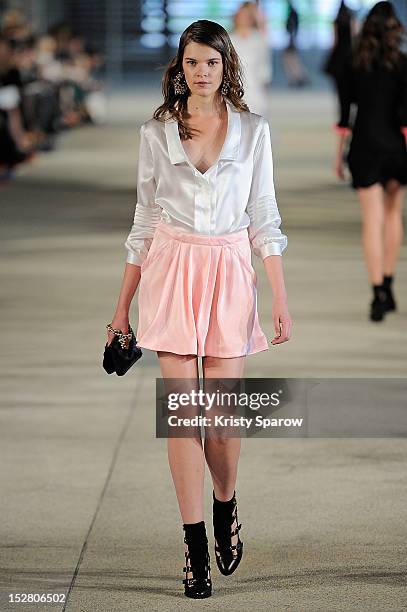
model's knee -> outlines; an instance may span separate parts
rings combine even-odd
[[[393,198],[396,194],[397,195],[401,188],[401,186],[399,182],[393,179],[391,179],[386,183],[385,192],[387,196],[392,196]]]
[[[205,439],[205,447],[211,448],[219,448],[226,449],[233,446],[234,439],[227,435],[222,427],[217,428],[215,427],[211,427],[210,431]]]
[[[178,453],[180,452],[185,453],[189,448],[192,452],[197,450],[203,451],[203,444],[199,429],[195,432],[190,429],[192,428],[185,428],[182,432],[180,428],[177,432],[178,435],[173,437],[172,436],[168,437],[167,442],[167,447],[169,452],[173,452]]]

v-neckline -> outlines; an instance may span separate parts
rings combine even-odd
[[[225,101],[226,108],[227,112],[227,128],[225,138],[218,157],[214,163],[203,173],[192,163],[182,143],[179,132],[178,125],[178,120],[176,123],[176,133],[178,140],[180,146],[187,162],[191,167],[195,171],[199,173],[199,175],[203,177],[212,169],[218,164],[221,158],[230,134],[231,121],[230,120],[230,111],[229,107],[228,102]]]

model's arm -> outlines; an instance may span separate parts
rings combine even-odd
[[[288,309],[287,300],[287,296],[284,279],[282,257],[272,255],[265,258],[263,261],[270,284],[272,288],[273,299],[272,312],[275,332],[276,334],[272,341],[272,344],[279,344],[288,340],[291,336],[292,322]]]
[[[275,196],[273,173],[273,164],[270,133],[268,122],[264,119],[254,153],[253,174],[247,210],[250,220],[248,231],[253,252],[263,260],[269,282],[271,286],[273,299],[272,314],[276,336],[272,339],[272,344],[279,344],[288,340],[291,334],[292,323],[287,304],[287,297],[284,280],[282,260],[282,253],[287,245],[287,238],[280,230],[281,220]]]
[[[121,288],[115,312],[111,324],[113,328],[122,330],[124,333],[128,333],[129,317],[129,312],[131,303],[137,289],[140,280],[141,274],[140,266],[132,264],[126,262]],[[110,332],[108,332],[108,345],[113,339],[114,335]]]
[[[128,332],[130,307],[141,277],[141,266],[147,255],[152,242],[156,226],[160,217],[160,208],[155,202],[156,185],[154,175],[152,152],[146,136],[144,125],[140,131],[140,140],[138,164],[137,193],[137,200],[132,227],[124,243],[127,250],[127,258],[120,292],[115,312],[111,324],[113,328],[122,330],[124,334]],[[108,331],[108,345],[113,339],[114,335]]]
[[[338,123],[334,126],[337,136],[336,152],[334,162],[334,174],[343,181],[345,179],[344,168],[344,157],[345,145],[348,137],[351,133],[350,122],[350,117],[351,107],[353,100],[353,93],[352,74],[350,65],[348,65],[341,76],[337,80],[337,84],[339,103],[340,117]]]
[[[350,130],[339,131],[339,128],[336,128],[337,133],[337,137],[336,150],[334,162],[334,172],[337,177],[342,180],[345,180],[344,163],[344,159],[345,145],[348,137],[350,133]]]

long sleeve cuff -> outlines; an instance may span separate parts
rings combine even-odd
[[[152,242],[152,238],[143,238],[135,239],[131,233],[125,242],[125,246],[127,250],[127,257],[126,262],[136,265],[141,266],[144,261],[147,257]]]
[[[343,135],[347,135],[351,133],[351,129],[350,128],[346,126],[343,126],[336,124],[333,127],[333,129],[339,134]]]
[[[147,206],[138,201],[135,210],[133,224],[124,244],[127,250],[127,262],[140,266],[147,257],[150,248],[154,237],[155,229],[159,222],[161,208],[155,202]]]
[[[131,251],[129,249],[127,256],[126,262],[132,264],[137,265],[141,267],[142,264],[145,258],[141,255],[141,251],[137,252]]]
[[[280,239],[276,240],[276,239],[270,242],[264,242],[258,249],[260,256],[262,260],[271,255],[282,256],[283,251],[287,246],[288,241],[286,236],[282,235]]]
[[[160,219],[161,207],[155,202],[156,184],[154,173],[154,165],[151,148],[146,136],[145,123],[140,127],[140,138],[138,168],[137,191],[137,201],[134,213],[133,224],[125,242],[125,246],[128,252],[126,262],[132,264],[141,266],[145,259],[151,246],[154,235],[155,229]]]
[[[247,208],[247,212],[250,218],[251,222],[248,229],[248,233],[253,253],[257,256],[263,259],[270,255],[281,255],[287,245],[287,236],[280,231],[281,219],[276,200],[274,196],[263,196],[256,201],[249,204]]]

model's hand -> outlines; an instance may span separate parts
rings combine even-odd
[[[276,335],[272,341],[272,345],[280,344],[289,340],[291,336],[292,322],[288,309],[286,300],[283,298],[275,298],[273,301],[272,313]]]
[[[334,166],[334,170],[335,176],[341,180],[345,180],[344,166],[344,162],[342,156],[337,155],[335,159]]]
[[[115,315],[111,322],[111,326],[115,329],[119,329],[124,333],[129,333],[129,319],[128,315],[124,314],[122,315]],[[113,340],[115,336],[111,331],[107,330],[107,334],[108,338],[107,344],[110,345]]]

